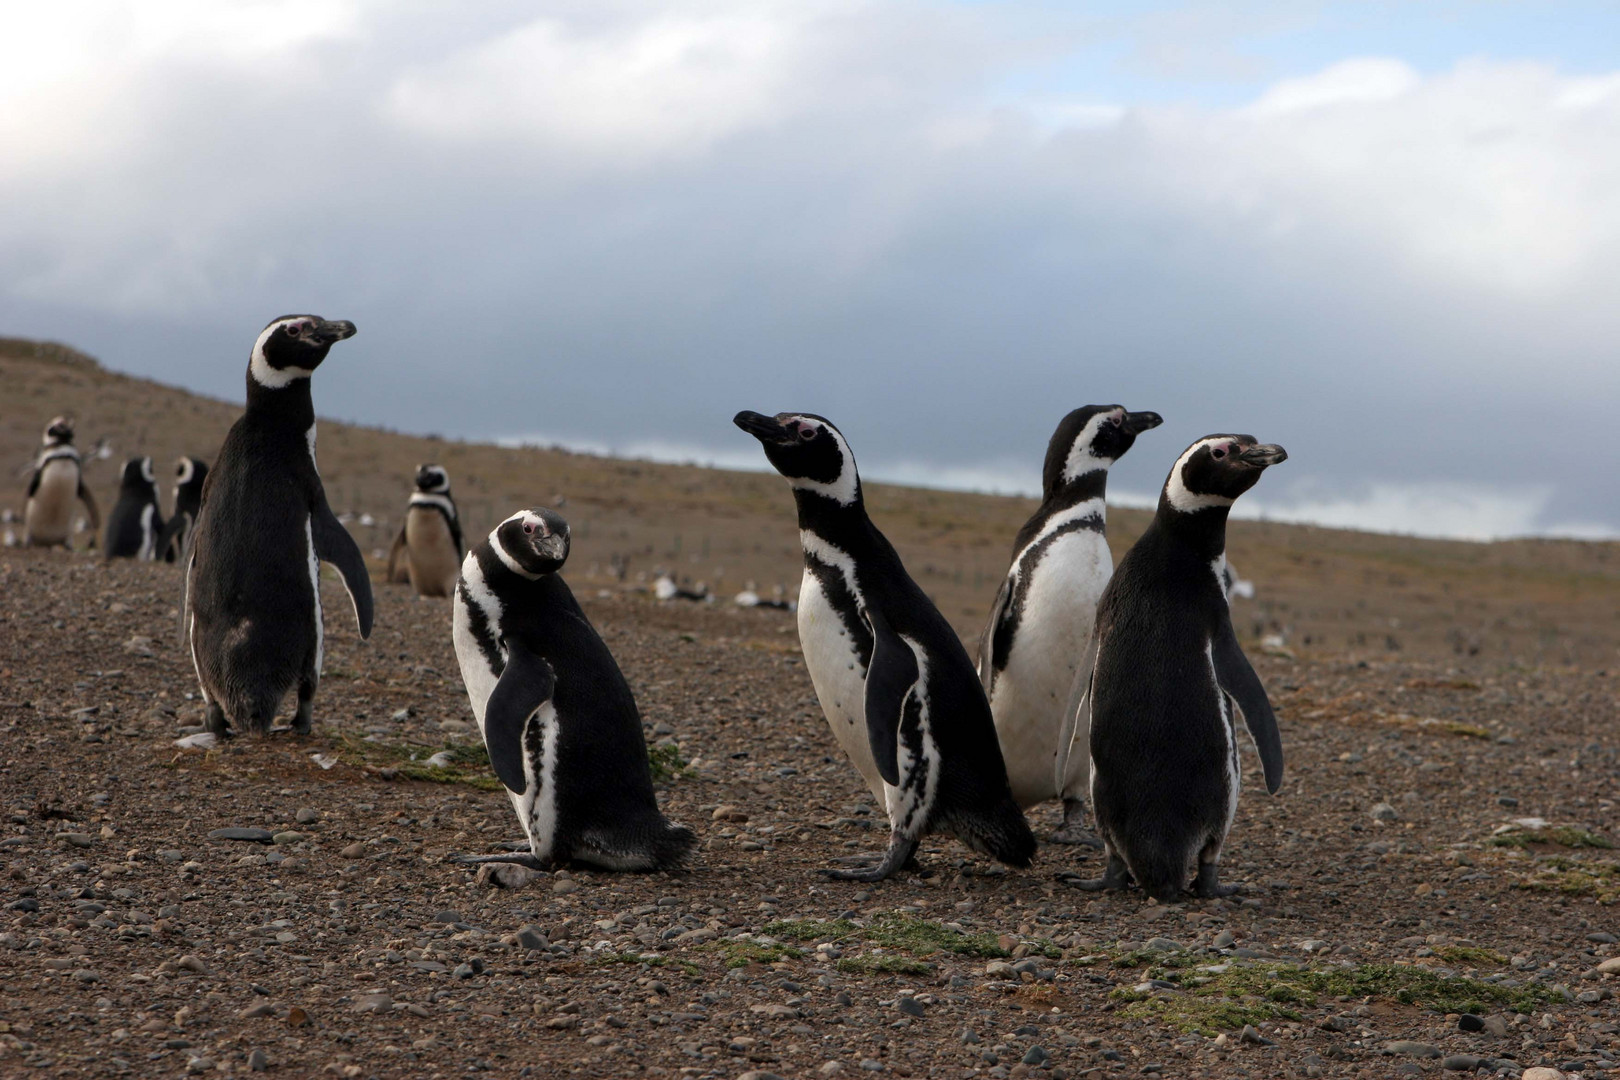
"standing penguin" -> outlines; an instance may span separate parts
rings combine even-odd
[[[101,526],[98,507],[90,490],[84,482],[82,464],[78,450],[73,446],[74,426],[69,417],[57,416],[46,428],[42,439],[43,447],[36,461],[27,491],[23,541],[23,546],[70,546],[73,508],[76,501],[83,501],[89,517],[90,531],[89,545],[94,548]]]
[[[184,616],[192,657],[207,709],[207,728],[218,736],[228,734],[231,723],[258,733],[267,732],[281,699],[296,683],[298,703],[292,727],[301,734],[311,730],[312,704],[322,667],[324,633],[319,587],[319,561],[335,563],[350,595],[362,637],[369,637],[373,616],[372,588],[360,550],[328,506],[315,460],[316,428],[309,380],[334,343],[355,334],[353,323],[291,314],[272,321],[259,335],[251,354],[247,377],[247,409],[228,433],[206,481],[187,568]]]
[[[131,558],[146,561],[155,560],[159,547],[159,539],[164,527],[151,457],[128,458],[123,467],[119,497],[109,516],[104,547],[105,558]]]
[[[416,491],[411,495],[404,520],[390,551],[386,574],[386,581],[409,580],[418,596],[442,597],[451,595],[456,585],[464,553],[461,531],[447,471],[439,465],[425,464],[418,467],[415,477]]]
[[[173,489],[173,511],[158,542],[158,548],[165,560],[171,562],[184,555],[200,510],[203,487],[208,473],[208,465],[199,459],[184,455],[176,463],[176,482]]]
[[[770,417],[745,410],[733,422],[762,442],[768,460],[791,482],[796,501],[805,566],[797,614],[804,661],[833,734],[887,810],[891,825],[890,846],[878,866],[863,870],[827,872],[834,878],[873,881],[888,877],[912,858],[921,836],[932,831],[953,835],[975,850],[1016,867],[1030,865],[1036,843],[1010,792],[987,700],[958,635],[905,570],[895,550],[867,517],[854,456],[840,432],[824,417],[789,412]]]
[[[995,600],[979,646],[978,670],[991,706],[1014,800],[1025,809],[1048,799],[1062,798],[1064,822],[1051,841],[1101,846],[1081,825],[1088,774],[1084,731],[1067,722],[1076,715],[1071,696],[1079,670],[1088,659],[1096,605],[1112,572],[1112,558],[1106,539],[1106,486],[1109,468],[1131,448],[1137,435],[1160,425],[1163,419],[1154,412],[1128,412],[1121,406],[1092,406],[1073,410],[1063,418],[1049,442],[1043,470],[1043,503],[1016,536],[1011,564]]]
[[[1281,446],[1260,444],[1250,435],[1212,435],[1195,442],[1176,461],[1163,488],[1154,520],[1121,562],[1098,605],[1094,667],[1082,708],[1089,711],[1093,809],[1108,854],[1104,878],[1080,884],[1085,889],[1121,889],[1132,879],[1161,903],[1178,899],[1190,883],[1197,897],[1227,896],[1238,888],[1218,883],[1218,861],[1239,800],[1241,768],[1233,705],[1241,711],[1258,752],[1268,792],[1277,793],[1285,766],[1277,724],[1263,686],[1244,655],[1231,624],[1225,581],[1225,529],[1230,506],[1257,482],[1265,468],[1287,459]]]
[[[511,515],[465,557],[453,604],[453,638],[462,676],[494,770],[506,788],[529,841],[530,854],[463,857],[465,863],[514,862],[538,868],[575,860],[614,870],[658,870],[681,866],[696,842],[693,832],[664,818],[657,804],[640,717],[630,689],[613,658],[559,573],[569,553],[570,535],[566,522],[552,510],[534,508]]]

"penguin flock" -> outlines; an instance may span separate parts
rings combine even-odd
[[[846,436],[823,415],[742,411],[733,418],[793,490],[804,567],[797,601],[772,603],[795,613],[805,667],[833,737],[885,810],[891,827],[885,851],[840,859],[822,873],[835,880],[881,881],[913,863],[922,837],[940,833],[1010,867],[1029,867],[1038,847],[1023,811],[1056,799],[1063,819],[1051,842],[1101,847],[1104,875],[1072,882],[1085,890],[1137,888],[1160,901],[1231,894],[1218,869],[1242,789],[1239,716],[1257,751],[1267,791],[1279,791],[1285,761],[1275,715],[1232,627],[1225,531],[1230,507],[1287,453],[1248,435],[1207,435],[1186,448],[1169,467],[1150,526],[1115,568],[1106,539],[1107,472],[1161,416],[1110,405],[1079,407],[1061,419],[1046,449],[1040,508],[1018,532],[975,657],[914,579],[867,511],[855,458]],[[571,548],[569,525],[553,508],[519,509],[468,550],[445,468],[421,465],[383,579],[409,583],[419,597],[451,597],[450,632],[465,688],[491,763],[523,830],[528,850],[458,857],[466,865],[509,861],[537,868],[573,862],[625,872],[674,869],[689,863],[698,837],[659,811],[638,706],[620,667],[561,576]],[[105,556],[182,562],[182,633],[214,736],[269,733],[284,698],[295,695],[291,732],[310,732],[325,650],[319,564],[337,568],[363,639],[373,630],[372,580],[358,546],[328,504],[317,464],[312,378],[334,345],[356,334],[354,323],[288,314],[263,328],[248,357],[246,406],[212,462],[180,459],[171,517],[163,519],[151,458],[130,458],[106,529]],[[67,417],[49,425],[28,486],[25,544],[67,544],[76,502],[100,525]]]

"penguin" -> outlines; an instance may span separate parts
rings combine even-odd
[[[80,454],[72,444],[75,432],[72,419],[59,415],[46,427],[42,440],[42,449],[35,463],[28,488],[24,519],[23,546],[70,546],[74,500],[83,501],[89,518],[90,533],[89,546],[94,548],[101,525],[98,507],[92,493],[84,481]]]
[[[208,472],[208,465],[197,457],[183,456],[176,462],[176,482],[173,489],[173,511],[158,541],[158,549],[166,561],[172,562],[184,555],[192,534],[201,504],[201,494]]]
[[[1087,734],[1064,722],[1077,715],[1070,695],[1089,647],[1096,605],[1113,569],[1107,539],[1105,494],[1109,468],[1132,447],[1138,434],[1161,425],[1162,418],[1154,412],[1128,412],[1119,405],[1091,405],[1068,412],[1051,436],[1043,468],[1043,503],[1016,535],[1010,566],[996,597],[979,645],[978,671],[990,704],[1014,799],[1024,809],[1049,799],[1062,798],[1064,820],[1052,842],[1102,846],[1082,828],[1087,771],[1084,747]]]
[[[265,734],[286,691],[297,685],[297,705],[292,727],[302,735],[311,729],[313,699],[322,669],[324,632],[319,587],[319,562],[333,562],[344,580],[363,639],[369,636],[374,618],[371,584],[358,546],[330,509],[316,465],[316,427],[309,380],[334,343],[355,335],[354,324],[307,315],[287,315],[274,320],[262,330],[249,357],[246,410],[229,431],[205,482],[186,569],[182,610],[193,663],[207,709],[207,729],[222,737],[232,725]]]
[[[905,570],[897,553],[867,516],[855,459],[843,435],[825,417],[804,413],[761,414],[744,410],[734,424],[760,441],[769,462],[790,481],[796,502],[804,564],[797,619],[805,665],[834,736],[888,812],[891,829],[888,851],[874,867],[823,872],[834,879],[876,881],[890,876],[910,860],[922,835],[933,832],[953,835],[976,851],[1018,868],[1031,864],[1036,840],[1011,795],[987,699],[959,636]]]
[[[401,571],[419,596],[442,597],[451,595],[457,582],[465,551],[456,507],[450,492],[450,481],[446,469],[434,464],[419,465],[415,478],[416,491],[411,495],[404,520],[390,551],[386,581],[397,582]]]
[[[566,521],[552,510],[541,508],[513,513],[465,556],[453,600],[453,640],[462,676],[495,773],[506,789],[528,839],[529,853],[460,857],[462,863],[514,862],[541,869],[573,860],[612,870],[650,871],[677,868],[687,860],[697,840],[691,829],[667,821],[657,805],[642,725],[633,694],[611,654],[559,573],[569,554],[571,536]]]
[[[1225,528],[1233,501],[1256,484],[1265,469],[1287,459],[1285,450],[1244,435],[1212,435],[1196,441],[1176,461],[1165,482],[1152,523],[1121,561],[1098,605],[1092,674],[1080,708],[1088,713],[1092,807],[1108,860],[1103,878],[1079,883],[1085,889],[1122,889],[1132,880],[1161,903],[1175,901],[1188,886],[1201,898],[1230,895],[1239,887],[1219,883],[1219,858],[1239,800],[1241,769],[1234,709],[1241,711],[1261,762],[1266,788],[1278,792],[1285,764],[1276,719],[1262,684],[1245,656],[1232,627],[1225,581]]]
[[[160,536],[164,528],[151,457],[128,458],[122,469],[119,497],[108,518],[104,548],[105,559],[129,558],[152,562],[157,556]]]

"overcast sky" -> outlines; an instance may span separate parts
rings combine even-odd
[[[728,423],[736,409],[820,411],[839,423],[869,476],[1005,490],[1034,489],[1047,437],[1069,407],[1113,401],[1166,416],[1115,471],[1114,492],[1150,497],[1183,446],[1209,431],[1249,432],[1291,453],[1245,502],[1280,517],[1443,535],[1620,534],[1620,480],[1613,427],[1620,410],[1620,10],[1608,4],[1420,3],[1084,4],[724,0],[702,3],[88,2],[0,7],[0,332],[77,344],[111,367],[239,400],[249,346],[271,316],[305,310],[359,324],[315,379],[321,414],[472,439],[524,438],[645,455],[763,465],[755,443]]]

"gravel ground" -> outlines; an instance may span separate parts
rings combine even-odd
[[[1473,658],[1361,660],[1254,654],[1280,715],[1290,771],[1280,796],[1246,791],[1224,866],[1248,890],[1230,900],[1158,906],[1135,894],[1096,897],[1070,888],[1065,877],[1100,872],[1096,854],[1045,845],[1031,871],[1008,872],[947,841],[925,844],[917,871],[875,886],[824,882],[815,872],[835,856],[882,846],[886,825],[822,723],[788,613],[656,602],[636,592],[576,586],[637,691],[655,755],[674,771],[659,787],[667,813],[701,833],[691,872],[640,876],[564,870],[503,889],[444,861],[520,835],[483,761],[448,635],[448,605],[379,585],[375,637],[360,643],[338,584],[327,581],[328,655],[314,736],[241,740],[207,753],[175,746],[202,718],[178,643],[176,569],[16,549],[0,553],[0,882],[0,1075],[89,1076],[275,1072],[283,1075],[784,1076],[1396,1076],[1475,1066],[1513,1076],[1534,1065],[1620,1071],[1613,987],[1620,871],[1613,858],[1616,689],[1603,669],[1535,668]],[[265,842],[210,837],[223,828],[260,830]],[[1056,826],[1055,807],[1034,814],[1038,836]]]

